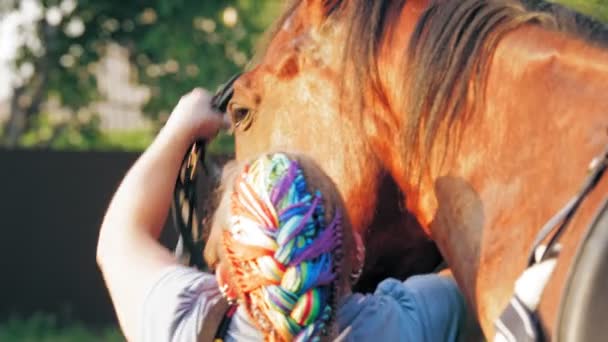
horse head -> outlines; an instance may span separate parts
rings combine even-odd
[[[361,96],[372,96],[373,90],[361,90],[343,76],[344,71],[353,67],[343,61],[348,58],[344,42],[352,31],[347,22],[340,20],[341,16],[353,16],[337,2],[317,1],[295,1],[279,21],[258,64],[239,78],[234,85],[234,95],[228,109],[234,126],[237,159],[247,158],[261,152],[276,150],[304,153],[313,158],[335,181],[346,203],[354,228],[364,236],[368,250],[364,275],[360,283],[360,289],[371,290],[377,282],[390,275],[402,279],[412,274],[431,271],[441,259],[434,245],[420,228],[413,216],[404,209],[403,195],[397,185],[398,181],[386,166],[388,154],[384,149],[391,146],[389,132],[398,129],[389,123],[375,120],[385,115],[365,111]]]

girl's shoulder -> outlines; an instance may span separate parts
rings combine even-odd
[[[227,309],[227,303],[222,297],[213,275],[189,267],[176,265],[167,268],[160,273],[156,281],[146,293],[140,316],[140,330],[143,341],[194,341],[200,332],[208,329],[210,334],[214,334]]]

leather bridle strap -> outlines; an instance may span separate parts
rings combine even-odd
[[[205,167],[205,153],[206,141],[202,139],[192,144],[183,159],[175,186],[172,207],[173,218],[175,226],[179,234],[179,239],[175,253],[182,260],[188,256],[187,263],[204,271],[206,267],[203,257],[204,241],[201,233],[202,227],[196,212],[197,204],[197,175],[200,169],[199,162],[204,171],[208,171]],[[227,315],[235,310],[230,311],[232,307],[224,298],[220,298],[213,302],[205,318],[201,323],[200,329],[197,335],[197,341],[214,341],[217,333],[227,331]],[[233,85],[240,74],[236,74],[220,87],[211,100],[212,109],[225,114],[229,102],[234,92]]]
[[[196,212],[197,204],[197,177],[199,162],[205,171],[205,148],[207,143],[203,138],[191,145],[183,160],[176,182],[173,199],[172,210],[174,224],[180,236],[176,250],[177,256],[181,259],[188,257],[187,263],[200,269],[206,269],[203,257],[204,242],[201,235],[202,230],[201,223]],[[211,100],[212,109],[225,114],[229,102],[233,94],[233,84],[241,74],[236,74],[220,87]]]
[[[543,226],[537,235],[532,246],[528,262],[528,266],[547,259],[551,252],[555,252],[554,247],[559,239],[565,231],[574,215],[584,200],[588,195],[596,186],[604,174],[608,166],[608,148],[602,154],[592,160],[589,166],[589,174],[579,192],[554,216]],[[554,230],[555,232],[547,244],[541,254],[537,252],[542,243]]]

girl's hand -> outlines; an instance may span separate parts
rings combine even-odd
[[[200,138],[211,139],[225,123],[222,115],[211,108],[211,95],[203,89],[196,89],[181,98],[166,124],[157,137],[130,169],[115,194],[103,220],[97,248],[97,259],[110,294],[121,326],[128,340],[141,340],[142,309],[146,303],[145,290],[156,284],[162,271],[177,264],[175,256],[157,241],[163,228],[170,207],[176,180],[185,151],[191,143]]]
[[[196,88],[189,93],[183,96],[173,111],[164,128],[180,136],[189,136],[192,142],[200,138],[210,139],[214,137],[220,129],[229,125],[222,113],[217,112],[211,108],[211,103],[212,95],[207,91],[201,88]]]

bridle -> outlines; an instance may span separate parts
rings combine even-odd
[[[582,203],[595,187],[602,178],[608,166],[608,149],[592,160],[589,166],[589,173],[579,193],[572,198],[560,211],[545,224],[538,233],[533,244],[531,253],[529,257],[528,266],[532,266],[536,262],[541,262],[547,259],[571,221],[573,217]],[[535,253],[541,244],[553,231],[553,235],[550,238],[546,246],[541,253]],[[538,257],[539,261],[535,261],[534,254],[543,254]]]
[[[212,182],[217,183],[217,177],[213,177],[205,163],[205,150],[207,142],[205,139],[199,139],[193,143],[184,156],[176,182],[172,204],[172,211],[174,224],[179,234],[179,238],[175,253],[179,259],[190,266],[194,266],[200,269],[207,269],[203,257],[204,242],[202,234],[203,225],[197,212],[197,181],[199,172],[205,172],[207,176],[212,177]],[[212,108],[218,112],[225,113],[234,91],[233,84],[241,74],[235,74],[227,82],[220,86],[211,101]]]

